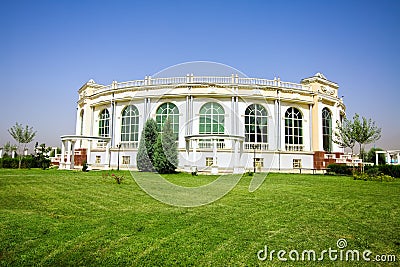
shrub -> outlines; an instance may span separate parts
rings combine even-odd
[[[355,180],[374,181],[387,182],[391,182],[395,180],[394,178],[388,175],[381,173],[377,175],[372,175],[365,173],[356,173],[353,175],[353,179]]]
[[[87,172],[88,171],[88,167],[87,162],[85,159],[82,164],[82,170],[83,172]]]
[[[400,165],[379,165],[378,167],[380,172],[382,172],[384,174],[391,176],[395,178],[400,178]]]
[[[112,176],[115,180],[117,184],[121,184],[121,183],[124,178],[123,176],[118,176],[114,174],[112,174]]]
[[[4,156],[1,160],[1,164],[2,168],[14,168],[12,169],[18,168],[18,162],[19,162],[17,158],[5,157]]]
[[[329,164],[327,168],[328,170],[328,172],[331,172],[340,175],[352,175],[352,168],[353,167],[342,164]]]

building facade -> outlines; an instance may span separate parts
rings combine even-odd
[[[75,134],[62,136],[62,151],[60,169],[71,169],[85,161],[91,169],[137,169],[136,157],[141,133],[147,119],[154,118],[161,130],[166,118],[171,119],[179,150],[179,169],[189,171],[194,169],[216,173],[231,172],[238,173],[253,169],[257,171],[288,170],[295,168],[314,169],[326,168],[324,159],[333,154],[337,157],[344,151],[332,142],[333,131],[344,115],[345,109],[342,99],[338,97],[338,85],[319,73],[304,79],[299,83],[285,82],[276,77],[272,80],[257,78],[249,78],[235,73],[223,76],[198,76],[191,74],[172,77],[157,77],[146,76],[145,79],[125,82],[113,82],[109,85],[102,85],[90,80],[79,89]]]

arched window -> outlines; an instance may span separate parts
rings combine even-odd
[[[171,122],[176,139],[177,140],[178,140],[179,130],[179,111],[175,104],[171,103],[167,102],[169,103],[164,103],[158,107],[157,111],[156,112],[156,120],[159,130],[160,134],[161,132],[165,122],[168,117],[171,121]]]
[[[101,111],[99,115],[99,136],[102,137],[109,137],[109,130],[110,132],[109,125],[109,121],[110,117],[109,113],[107,109],[105,109]]]
[[[199,131],[200,134],[224,134],[224,111],[223,107],[219,104],[214,102],[210,102],[203,105],[200,110],[200,114]]]
[[[323,147],[324,151],[331,152],[332,150],[332,114],[328,108],[323,108],[322,113],[322,127]]]
[[[291,151],[302,151],[303,149],[303,138],[302,119],[302,115],[301,113],[298,109],[291,107],[286,111],[285,116],[285,140],[286,150]]]
[[[135,105],[130,105],[126,107],[125,107],[122,112],[121,133],[121,142],[124,147],[137,147],[134,145],[138,142],[139,124],[139,112]]]
[[[260,143],[268,143],[268,139],[267,124],[268,119],[267,112],[263,106],[258,104],[249,105],[245,111],[245,142]]]
[[[82,109],[80,113],[80,135],[83,135],[84,119],[84,110]]]

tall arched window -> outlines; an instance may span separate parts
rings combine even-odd
[[[285,114],[285,140],[286,150],[291,151],[302,151],[303,149],[303,139],[302,118],[302,114],[297,108],[289,107]]]
[[[200,134],[224,134],[224,111],[223,107],[219,104],[214,102],[210,102],[203,105],[200,110],[200,114],[199,131]]]
[[[323,108],[322,113],[322,127],[323,147],[324,151],[331,152],[332,150],[332,114],[328,108]]]
[[[249,105],[245,111],[245,142],[260,143],[268,143],[268,139],[267,124],[268,119],[267,112],[263,106],[258,104]]]
[[[156,112],[156,120],[159,130],[160,134],[161,132],[165,122],[168,117],[171,121],[171,122],[173,129],[174,134],[176,138],[176,140],[178,140],[179,130],[179,111],[175,104],[168,102],[169,103],[164,103],[158,107],[157,111]]]
[[[128,105],[130,106],[125,107],[123,111],[122,111],[121,134],[121,142],[124,147],[130,147],[135,148],[138,141],[139,125],[139,112],[136,106],[132,105]]]
[[[84,119],[84,110],[82,109],[80,113],[80,135],[83,135]]]
[[[110,117],[109,113],[107,109],[105,109],[101,111],[99,115],[99,132],[98,132],[100,137],[109,137],[109,131],[110,133],[109,125],[109,121]]]

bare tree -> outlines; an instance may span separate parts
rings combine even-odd
[[[368,119],[364,117],[360,118],[358,114],[355,114],[353,118],[353,124],[355,135],[355,139],[359,144],[360,153],[363,157],[363,162],[364,160],[364,154],[363,152],[365,144],[369,144],[376,141],[380,139],[381,135],[381,128],[377,127],[375,123],[372,119]]]
[[[8,131],[18,144],[19,165],[19,169],[21,166],[23,151],[25,151],[26,147],[26,145],[32,141],[36,135],[36,131],[33,131],[33,127],[29,127],[27,124],[24,128],[21,124],[16,123],[13,127],[11,127]],[[23,144],[23,148],[21,152],[21,150]]]
[[[337,122],[337,129],[334,133],[334,135],[333,142],[339,145],[340,147],[345,148],[350,148],[353,156],[354,152],[354,148],[356,141],[354,130],[353,123],[352,121],[347,119],[348,118],[344,118],[342,123]]]

